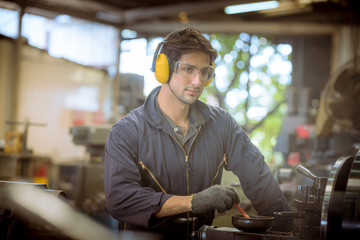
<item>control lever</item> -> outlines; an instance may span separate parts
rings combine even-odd
[[[295,169],[303,175],[313,180],[314,181],[312,193],[309,197],[311,197],[316,196],[314,197],[318,200],[316,201],[322,202],[323,197],[327,180],[327,178],[315,176],[312,172],[303,166],[301,165],[297,165]]]
[[[196,229],[197,218],[195,217],[191,218],[177,218],[175,221],[175,223],[184,223],[188,222],[192,223],[192,231],[190,237],[192,239],[196,239],[197,236]]]
[[[320,188],[320,178],[316,176],[309,170],[303,166],[301,165],[297,165],[296,168],[296,170],[305,176],[308,177],[314,181],[314,185],[316,188]]]
[[[303,166],[301,165],[297,165],[296,170],[298,171],[305,176],[310,178],[315,181],[317,180],[317,177],[309,170]]]

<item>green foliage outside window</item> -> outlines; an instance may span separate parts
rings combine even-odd
[[[274,39],[270,36],[251,35],[244,33],[238,34],[213,34],[208,37],[214,47],[218,50],[219,56],[215,61],[216,67],[216,75],[213,81],[204,91],[201,100],[210,104],[219,106],[224,108],[230,113],[249,135],[252,140],[259,148],[264,155],[267,162],[281,163],[282,159],[282,155],[272,152],[276,142],[276,138],[280,131],[283,117],[286,113],[286,91],[291,82],[291,55],[292,49],[290,45],[286,44],[274,44]]]

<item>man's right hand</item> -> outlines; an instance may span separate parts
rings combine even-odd
[[[192,203],[192,212],[196,214],[204,213],[213,210],[217,210],[220,214],[232,208],[234,202],[239,203],[240,201],[239,197],[236,192],[232,188],[226,187],[219,185],[214,185],[198,193],[193,194]]]

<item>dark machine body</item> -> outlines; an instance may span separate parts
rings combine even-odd
[[[323,240],[342,239],[358,239],[360,232],[360,150],[355,157],[342,157],[337,160],[332,169],[328,178],[315,176],[312,172],[300,165],[297,166],[296,170],[308,178],[313,180],[313,185],[299,185],[297,191],[297,196],[294,202],[297,211],[293,212],[276,212],[274,217],[287,218],[292,219],[293,223],[293,230],[290,232],[279,232],[270,230],[265,232],[250,232],[241,230],[236,228],[209,226],[202,226],[198,231],[191,234],[193,239],[210,240],[226,239],[239,240],[305,240],[310,239],[315,240],[319,239]]]

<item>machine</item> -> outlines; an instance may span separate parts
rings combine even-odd
[[[331,77],[322,91],[320,101],[310,98],[312,89],[306,88],[289,88],[287,99],[288,113],[284,117],[281,131],[278,135],[274,151],[282,153],[284,157],[284,163],[275,170],[275,176],[279,184],[287,185],[286,196],[288,196],[288,201],[293,201],[296,194],[296,184],[308,182],[308,179],[300,178],[295,175],[295,166],[301,164],[311,170],[315,175],[328,178],[330,177],[332,167],[339,158],[343,156],[350,156],[355,155],[359,148],[360,138],[360,128],[359,124],[360,112],[360,71],[355,60],[351,60],[338,69]]]
[[[200,230],[191,234],[192,239],[210,240],[214,239],[251,240],[299,240],[314,239],[312,240],[358,239],[360,231],[360,152],[358,151],[355,157],[340,157],[333,166],[328,178],[315,176],[313,173],[301,165],[297,166],[296,170],[306,177],[313,181],[313,185],[299,185],[295,202],[297,212],[276,212],[274,217],[292,219],[293,223],[293,228],[292,232],[275,232],[270,230],[262,233],[256,232],[247,232],[234,228],[210,226],[202,226]]]
[[[217,240],[221,239],[244,240],[314,240],[357,239],[360,233],[360,149],[356,156],[340,157],[333,166],[329,178],[317,176],[301,165],[296,166],[296,172],[312,181],[312,185],[299,185],[295,201],[296,211],[290,212],[275,212],[274,217],[292,221],[293,229],[289,232],[282,232],[269,230],[253,232],[230,227],[221,227],[204,225],[196,229],[196,218],[182,219],[178,222],[190,222],[193,227],[188,239],[199,240]],[[111,237],[109,239],[140,239],[138,235],[131,235],[131,238],[119,238],[110,231],[79,212],[70,205],[65,203],[57,197],[51,197],[43,192],[46,187],[37,185],[37,189],[43,189],[42,191],[34,189],[10,188],[8,183],[2,183],[0,187],[0,199],[0,233],[5,234],[9,232],[13,232],[11,222],[20,222],[24,225],[18,230],[33,234],[24,236],[24,232],[20,232],[25,239],[40,239],[33,236],[41,236],[41,239],[95,239],[100,235]],[[141,239],[162,239],[155,236],[145,234],[141,235]],[[69,221],[82,227],[69,227]],[[79,219],[79,221],[72,220]]]
[[[31,215],[27,215],[27,209],[16,205],[16,201],[10,198],[12,191],[21,192],[21,199],[17,198],[17,201],[23,199],[27,201],[31,201],[28,195],[23,193],[22,189],[28,189],[35,192],[44,192],[52,198],[59,199],[67,199],[67,195],[61,190],[48,189],[47,184],[12,181],[0,181],[0,239],[8,240],[13,239],[50,239],[56,235],[63,237],[66,236],[56,231],[51,227],[49,228],[43,227],[47,224],[41,220],[42,219]]]
[[[129,74],[119,74],[116,80],[116,85],[118,90],[115,95],[117,112],[120,116],[114,113],[113,120],[110,119],[108,123],[93,125],[76,125],[71,127],[69,133],[72,135],[74,144],[84,146],[89,154],[89,159],[82,161],[74,161],[63,163],[58,165],[58,187],[67,193],[69,200],[73,201],[76,206],[85,213],[113,229],[117,229],[117,223],[114,219],[110,217],[105,208],[104,179],[104,168],[103,161],[105,144],[112,125],[124,115],[144,103],[145,97],[143,93],[144,85],[144,79],[141,75],[127,73]]]
[[[143,104],[145,100],[145,97],[143,93],[144,85],[144,77],[137,74],[119,74],[119,76],[116,80],[118,84],[118,90],[116,98],[116,112],[121,116],[113,116],[116,118],[107,123],[100,125],[96,125],[92,126],[86,125],[81,125],[71,126],[69,133],[73,136],[73,140],[74,144],[79,145],[85,146],[87,151],[90,155],[90,161],[99,158],[101,162],[104,152],[104,148],[107,138],[110,129],[114,123],[133,109]]]
[[[277,138],[277,142],[274,151],[283,153],[285,159],[284,164],[284,168],[293,165],[294,163],[299,164],[318,165],[314,170],[320,166],[332,166],[339,157],[344,156],[352,155],[357,152],[353,145],[360,142],[360,71],[357,62],[360,60],[354,58],[343,65],[330,77],[321,93],[315,93],[322,96],[319,100],[311,98],[311,88],[302,88],[290,87],[288,90],[287,102],[288,110],[287,115],[283,118],[283,122],[281,131]],[[329,171],[324,171],[324,176],[328,176]]]

